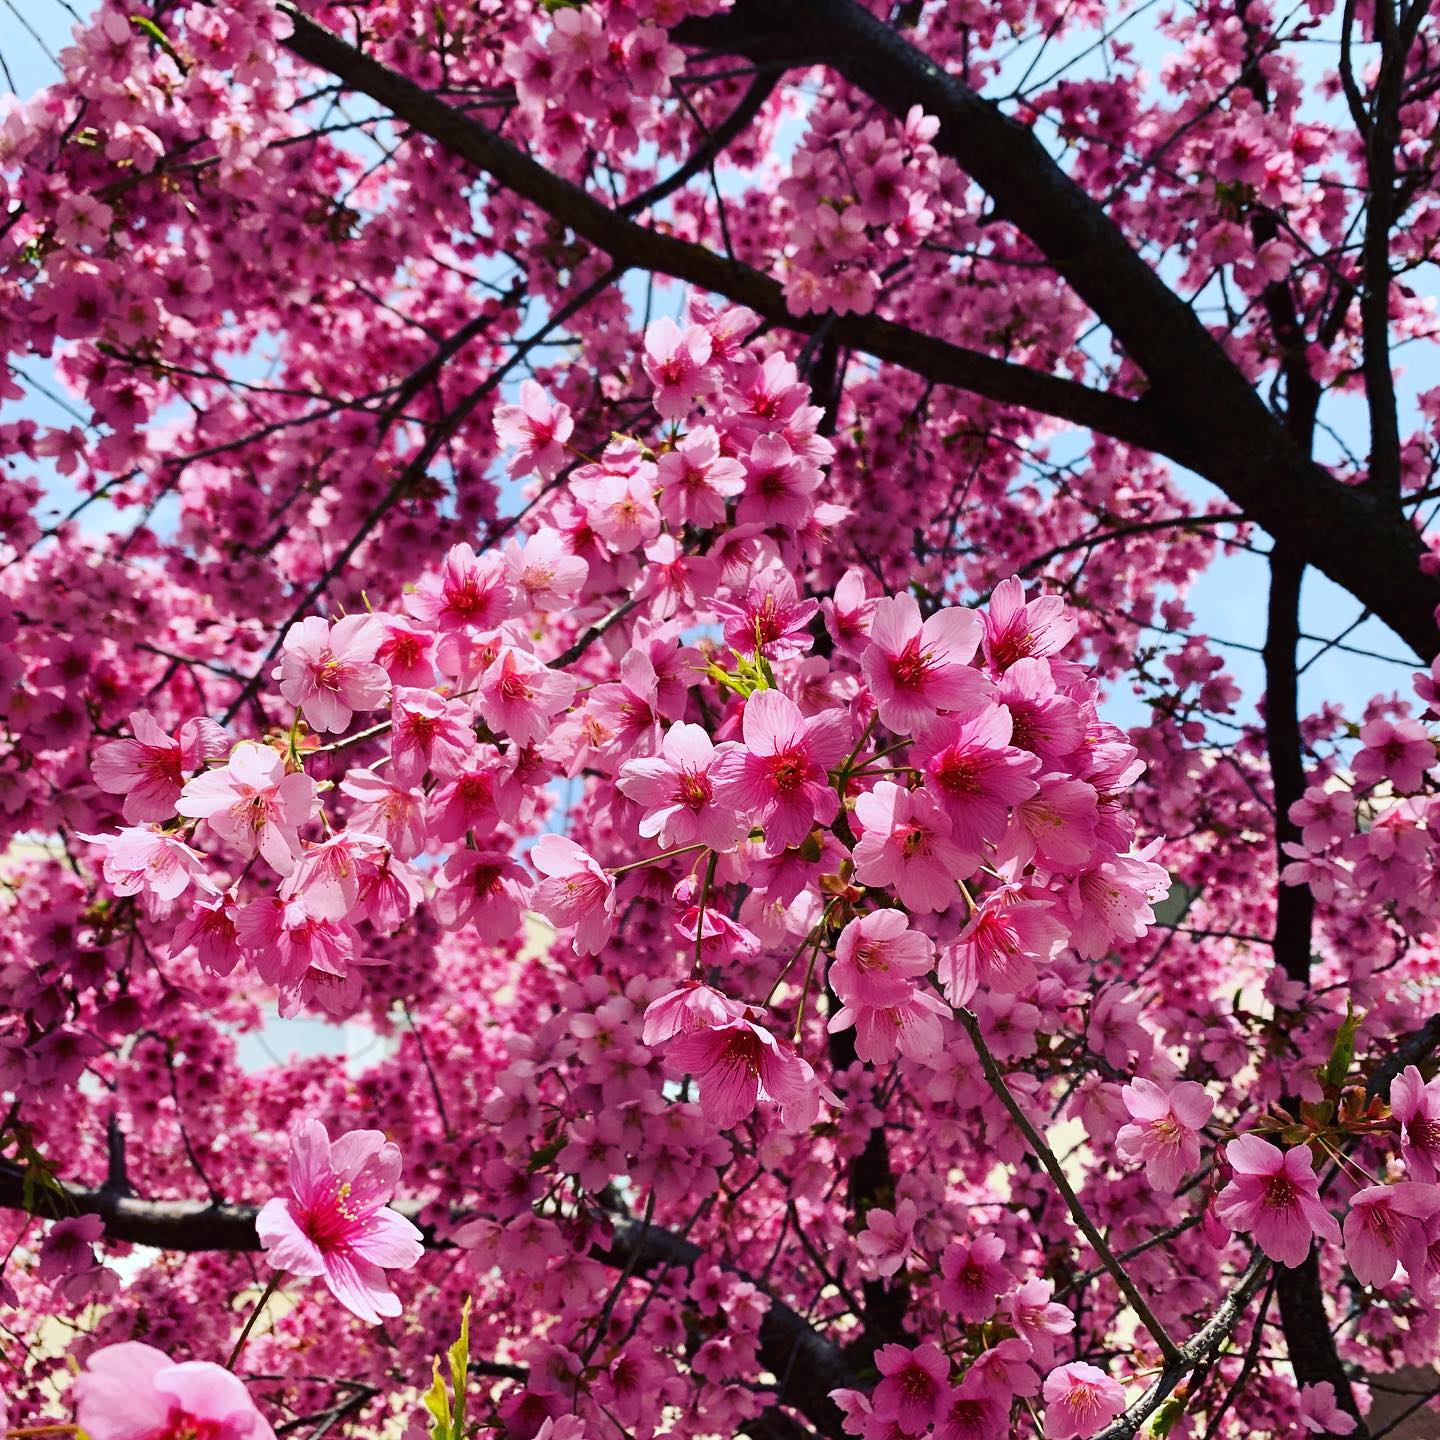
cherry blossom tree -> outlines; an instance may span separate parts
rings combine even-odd
[[[1426,0],[973,5],[963,0],[363,0],[99,0],[36,93],[8,100],[0,126],[4,477],[0,515],[0,915],[0,1429],[99,1440],[269,1440],[273,1436],[961,1440],[1394,1434],[1440,1395],[1440,838],[1440,553],[1431,524],[1440,475],[1434,260],[1440,233],[1440,32]],[[1301,674],[1322,653],[1365,654],[1355,630],[1319,636],[1306,575],[1340,588],[1398,651],[1393,688],[1303,703]],[[1240,554],[1268,569],[1268,605],[1232,653],[1197,624],[1190,587]],[[1246,695],[1234,655],[1261,659],[1264,696]],[[328,1039],[286,1056],[298,1018]]]

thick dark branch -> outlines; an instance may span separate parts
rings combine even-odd
[[[496,133],[285,5],[283,9],[297,28],[285,43],[299,57],[333,74],[525,199],[532,201],[623,267],[660,272],[748,306],[773,324],[810,334],[825,324],[836,343],[910,369],[934,381],[1071,422],[1191,465],[1198,460],[1174,426],[1162,423],[1148,405],[954,345],[875,316],[791,316],[780,285],[769,276],[708,249],[642,226],[541,166]]]
[[[106,1239],[171,1251],[246,1253],[259,1250],[255,1205],[209,1205],[188,1201],[134,1199],[109,1190],[64,1186],[58,1191],[38,1187],[32,1206],[25,1202],[23,1170],[0,1161],[0,1207],[52,1218],[94,1213],[104,1219]],[[838,1440],[843,1434],[841,1412],[828,1395],[832,1389],[856,1386],[855,1378],[838,1349],[786,1303],[773,1298],[760,1327],[760,1355],[765,1367],[775,1375],[777,1402],[803,1413],[820,1434]],[[614,1232],[608,1246],[597,1244],[591,1248],[592,1258],[637,1278],[654,1277],[667,1270],[691,1271],[708,1253],[701,1245],[656,1226],[623,1217],[610,1217]],[[437,1237],[434,1226],[420,1221],[418,1204],[398,1203],[394,1207],[421,1227],[427,1249],[450,1249],[450,1242]],[[769,1414],[774,1426],[783,1426],[784,1416]]]
[[[998,214],[1023,233],[1087,303],[1149,379],[1154,405],[1199,457],[1187,462],[1274,536],[1291,538],[1306,559],[1362,601],[1426,659],[1440,649],[1434,611],[1440,600],[1440,582],[1417,571],[1422,549],[1417,533],[1380,496],[1341,484],[1297,445],[1196,315],[1143,258],[1098,203],[1062,170],[1033,133],[946,71],[855,0],[739,0],[728,12],[684,22],[671,33],[684,42],[762,61],[827,64],[898,118],[916,104],[941,121],[934,145],[959,163],[991,196]]]

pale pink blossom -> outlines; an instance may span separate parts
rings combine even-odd
[[[960,933],[941,953],[938,972],[947,997],[954,1005],[967,1005],[977,992],[1011,994],[1026,991],[1064,946],[1066,933],[1048,900],[1026,899],[1023,891],[1005,887],[989,894]]]
[[[716,800],[735,809],[763,829],[765,853],[772,856],[802,842],[816,822],[827,824],[837,815],[838,799],[829,782],[828,769],[843,759],[850,730],[849,716],[833,710],[805,718],[792,700],[777,691],[765,690],[750,696],[742,720],[743,743],[728,742],[719,748],[711,773]]]
[[[982,627],[975,611],[961,608],[942,609],[922,621],[919,605],[911,594],[902,594],[877,600],[870,624],[870,643],[861,656],[862,673],[877,703],[880,722],[894,733],[908,735],[942,712],[975,710],[990,692],[990,681],[969,663],[978,648]]]
[[[654,403],[656,411],[664,420],[677,421],[685,417],[696,401],[710,387],[711,377],[707,367],[711,358],[712,347],[709,332],[697,325],[688,325],[683,330],[670,317],[661,317],[646,329],[642,364],[646,374],[655,386]]]
[[[182,1436],[204,1437],[208,1440],[274,1440],[274,1431],[256,1406],[243,1382],[220,1365],[205,1361],[173,1362],[163,1352],[138,1342],[124,1342],[95,1350],[73,1385],[77,1423],[90,1440],[173,1440]]]
[[[181,815],[205,819],[213,831],[248,856],[258,852],[276,872],[285,876],[293,869],[301,852],[298,829],[317,813],[319,805],[314,782],[305,772],[286,773],[284,758],[275,749],[253,742],[242,742],[235,746],[225,766],[200,774],[187,782],[176,807]]]
[[[588,853],[568,838],[554,834],[544,834],[528,852],[531,863],[545,878],[532,890],[530,902],[535,910],[560,928],[574,927],[574,942],[578,952],[593,955],[601,953],[613,929],[615,906],[615,882]]]
[[[831,986],[844,1003],[881,1007],[906,1001],[913,992],[912,980],[928,972],[934,956],[934,942],[923,933],[910,929],[906,915],[900,910],[882,909],[850,921],[841,931],[827,976]]]
[[[374,659],[384,631],[377,617],[359,614],[344,617],[332,625],[321,617],[311,616],[290,627],[284,638],[282,663],[274,671],[283,698],[300,708],[307,724],[317,732],[339,732],[348,726],[355,711],[372,710],[383,703],[389,688],[389,676]]]
[[[1125,1394],[1122,1386],[1096,1366],[1083,1362],[1074,1362],[1055,1369],[1046,1377],[1043,1388],[1044,1411],[1044,1435],[1047,1440],[1087,1440],[1125,1411]]]
[[[1181,1081],[1166,1089],[1147,1079],[1137,1078],[1122,1088],[1121,1095],[1132,1121],[1121,1128],[1116,1135],[1116,1152],[1126,1161],[1145,1164],[1148,1182],[1158,1190],[1173,1194],[1186,1174],[1196,1168],[1200,1158],[1200,1132],[1213,1113],[1213,1101],[1198,1082]]]
[[[320,1276],[335,1298],[369,1325],[401,1314],[401,1304],[389,1288],[384,1271],[411,1269],[423,1255],[423,1236],[411,1222],[387,1206],[401,1174],[401,1151],[379,1131],[354,1129],[332,1142],[323,1123],[312,1118],[298,1121],[290,1136],[290,1196],[269,1199],[259,1213],[255,1225],[268,1260],[278,1270],[301,1277]]]
[[[681,1034],[722,1025],[744,1016],[745,1007],[699,981],[690,980],[652,1001],[644,1013],[642,1040],[646,1046],[656,1046]]]
[[[850,568],[837,583],[832,596],[823,598],[820,603],[826,629],[840,652],[853,656],[859,655],[865,647],[878,598],[870,596],[867,591],[866,573],[858,568]]]
[[[401,785],[368,769],[359,768],[348,771],[337,788],[355,802],[349,816],[349,823],[357,829],[380,836],[400,860],[410,860],[420,853],[426,846],[427,804],[425,793],[418,784]]]
[[[495,433],[501,445],[517,450],[508,467],[508,472],[512,477],[535,471],[548,481],[565,462],[566,446],[575,426],[568,405],[551,401],[536,381],[528,379],[521,384],[518,403],[498,406],[494,418]]]
[[[749,831],[749,823],[732,808],[716,803],[711,775],[717,752],[705,730],[696,724],[675,724],[666,732],[657,757],[628,760],[621,767],[616,785],[623,794],[645,809],[638,828],[641,837],[657,837],[664,848],[700,843],[716,851],[730,851]]]
[[[914,1244],[914,1232],[918,1217],[917,1206],[913,1200],[903,1199],[898,1201],[893,1211],[874,1206],[866,1212],[866,1227],[856,1238],[856,1248],[880,1277],[887,1277],[895,1274],[905,1265]]]
[[[79,835],[78,838],[95,845],[103,852],[102,874],[116,896],[142,895],[150,913],[159,914],[194,882],[202,889],[210,889],[206,876],[203,856],[174,835],[146,826],[125,827],[112,835]]]
[[[1306,1259],[1314,1238],[1340,1242],[1340,1228],[1319,1197],[1318,1186],[1309,1149],[1302,1145],[1284,1151],[1252,1134],[1245,1134],[1227,1144],[1225,1152],[1235,1176],[1217,1198],[1215,1212],[1229,1230],[1249,1232],[1267,1256],[1288,1266],[1298,1266]]]
[[[987,662],[994,671],[1003,672],[1021,658],[1050,656],[1060,651],[1075,635],[1078,625],[1060,596],[1047,595],[1025,602],[1023,583],[1016,577],[1009,577],[995,587],[984,615],[984,651]]]
[[[521,541],[511,539],[505,548],[506,579],[520,599],[521,607],[548,613],[563,612],[572,607],[588,576],[589,562],[567,550],[563,536],[556,530],[546,526]]]

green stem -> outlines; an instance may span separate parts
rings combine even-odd
[[[707,848],[703,843],[697,843],[675,848],[644,859],[608,869],[608,873],[615,876],[678,856]]]
[[[702,963],[703,929],[708,898],[711,890],[718,861],[718,853],[712,850],[709,855],[702,881],[699,900],[694,964],[692,978],[697,979],[701,978],[703,967]]]
[[[250,1314],[225,1365],[225,1369],[233,1372],[245,1345],[259,1317],[278,1288],[284,1275],[284,1271],[275,1271]]]

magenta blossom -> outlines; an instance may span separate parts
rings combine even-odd
[[[1304,1145],[1284,1151],[1252,1134],[1245,1134],[1226,1145],[1226,1157],[1236,1174],[1216,1201],[1216,1214],[1230,1230],[1250,1232],[1268,1257],[1292,1267],[1302,1264],[1315,1237],[1337,1242],[1341,1239],[1340,1227],[1320,1200],[1310,1152]]]
[[[1355,1418],[1340,1408],[1337,1402],[1334,1387],[1329,1381],[1303,1385],[1299,1393],[1300,1423],[1307,1433],[1325,1436],[1348,1436],[1358,1428]]]
[[[926,1342],[912,1349],[900,1344],[886,1344],[876,1351],[875,1364],[882,1377],[871,1398],[876,1419],[893,1421],[906,1435],[920,1435],[934,1420],[950,1398],[949,1360],[934,1342]]]
[[[1039,761],[1033,754],[1011,747],[1012,720],[1007,710],[992,704],[963,719],[953,716],[941,717],[919,734],[911,750],[911,762],[923,771],[926,788],[951,821],[951,838],[959,848],[978,856],[986,844],[997,844],[1005,833],[1011,807],[1035,794]]]
[[[828,976],[830,985],[846,1004],[856,1003],[868,1006],[886,1006],[906,1001],[913,992],[912,980],[930,970],[935,946],[927,935],[910,929],[904,912],[885,908],[848,922],[839,936]]]
[[[374,659],[385,632],[378,617],[361,614],[344,617],[332,626],[321,617],[311,616],[290,627],[284,637],[282,662],[274,671],[283,698],[300,708],[309,727],[320,732],[338,732],[347,728],[355,711],[372,710],[383,703],[389,688],[389,676]]]
[[[723,1025],[744,1015],[744,1007],[707,985],[691,980],[659,997],[648,1006],[644,1015],[642,1040],[648,1047],[661,1044],[677,1035]]]
[[[773,566],[753,576],[742,600],[738,602],[714,600],[711,607],[723,624],[725,643],[738,654],[763,656],[773,662],[793,659],[809,652],[814,644],[808,626],[819,607],[815,600],[799,599],[795,580],[787,571]]]
[[[96,750],[91,769],[97,786],[108,793],[123,795],[122,813],[126,821],[133,825],[148,821],[162,822],[174,817],[186,775],[209,760],[222,757],[230,747],[230,738],[220,726],[208,719],[187,720],[174,736],[165,731],[148,711],[136,711],[129,716],[132,737],[106,743]]]
[[[730,851],[749,832],[749,823],[729,807],[716,803],[711,775],[717,751],[702,726],[681,723],[672,726],[663,737],[658,757],[627,760],[621,767],[616,788],[645,809],[639,824],[639,834],[645,838],[657,837],[664,847],[701,844],[718,851]]]
[[[321,1121],[307,1118],[297,1123],[290,1136],[290,1196],[270,1199],[262,1208],[255,1224],[270,1263],[277,1269],[299,1276],[319,1276],[339,1301],[369,1325],[401,1313],[400,1302],[388,1288],[384,1271],[412,1268],[423,1255],[423,1235],[409,1220],[387,1206],[401,1172],[401,1150],[376,1130],[350,1130],[332,1143]]]
[[[765,831],[765,853],[772,856],[803,841],[815,823],[828,824],[838,812],[838,798],[829,783],[828,770],[844,757],[849,729],[848,716],[834,709],[806,718],[793,701],[778,691],[764,690],[749,697],[742,721],[743,745],[731,742],[721,746],[711,772],[716,799],[748,816]]]
[[[1067,611],[1064,600],[1058,596],[1041,596],[1026,603],[1022,581],[1013,576],[996,585],[984,616],[984,649],[987,662],[997,672],[1004,671],[1021,658],[1050,656],[1063,649],[1078,631],[1077,621]]]
[[[1045,1403],[1044,1434],[1047,1440],[1087,1440],[1125,1410],[1125,1400],[1123,1387],[1097,1367],[1083,1362],[1075,1362],[1059,1367],[1047,1376],[1042,1389]]]
[[[939,973],[947,998],[955,1005],[967,1004],[976,993],[1016,994],[1025,990],[1037,980],[1040,966],[1049,964],[1064,946],[1065,932],[1048,901],[1024,899],[1023,892],[1013,888],[994,891],[972,915],[966,927],[941,954]]]
[[[972,1240],[962,1239],[951,1242],[941,1256],[941,1281],[938,1291],[939,1302],[967,1323],[977,1323],[988,1319],[994,1312],[1000,1297],[1015,1289],[1016,1281],[1008,1267],[1001,1263],[1006,1247],[1003,1239],[992,1233],[982,1233]]]
[[[180,1440],[181,1436],[203,1440],[274,1440],[274,1431],[256,1407],[242,1381],[218,1364],[197,1361],[176,1363],[159,1350],[137,1342],[125,1342],[93,1351],[74,1384],[78,1424],[90,1440]]]
[[[969,663],[978,648],[982,626],[976,612],[961,608],[941,609],[922,622],[919,606],[911,594],[902,594],[877,600],[870,625],[870,644],[862,656],[862,672],[877,703],[880,722],[893,733],[909,735],[941,711],[971,711],[987,696],[991,687],[986,677]]]
[[[511,646],[504,646],[484,675],[476,706],[491,729],[521,744],[538,742],[550,732],[553,717],[567,709],[574,697],[578,682],[573,674],[551,668],[530,654]]]
[[[1440,1212],[1440,1186],[1407,1181],[1391,1185],[1373,1185],[1360,1190],[1352,1198],[1343,1229],[1347,1262],[1357,1280],[1368,1286],[1388,1285],[1402,1262],[1408,1271],[1420,1268],[1416,1261],[1417,1252],[1424,1246],[1425,1222]]]
[[[1426,1082],[1418,1068],[1412,1064],[1391,1082],[1390,1101],[1392,1115],[1399,1124],[1401,1154],[1413,1179],[1423,1182],[1434,1182],[1440,1178],[1440,1075]]]
[[[751,1114],[761,1099],[778,1104],[782,1126],[790,1131],[806,1131],[815,1119],[822,1090],[810,1064],[750,1018],[737,1018],[720,1025],[684,1033],[671,1044],[666,1054],[667,1067],[676,1075],[692,1074],[699,1081],[701,1110],[716,1128],[731,1129]]]
[[[514,592],[507,581],[505,561],[498,551],[487,551],[478,557],[469,545],[461,543],[450,547],[438,575],[426,575],[405,599],[406,610],[422,624],[444,631],[452,631],[466,626],[479,630],[493,629],[511,614],[514,606]]]
[[[462,701],[445,699],[431,690],[401,687],[394,691],[392,713],[392,737],[390,779],[394,784],[407,787],[418,785],[428,769],[437,779],[447,779],[459,773],[476,742],[470,713]]]
[[[864,829],[853,850],[856,878],[867,886],[892,886],[903,904],[914,912],[946,911],[959,896],[957,881],[966,878],[974,869],[974,861],[950,840],[950,822],[935,801],[923,791],[909,791],[891,781],[882,781],[855,799],[855,814]]]
[[[1198,1083],[1183,1080],[1166,1090],[1148,1079],[1138,1078],[1122,1088],[1122,1097],[1133,1122],[1122,1127],[1116,1137],[1116,1153],[1131,1163],[1144,1163],[1149,1184],[1166,1193],[1174,1193],[1186,1173],[1196,1168],[1201,1154],[1199,1132],[1213,1112],[1213,1102]]]

